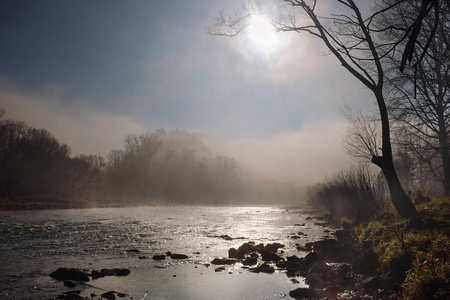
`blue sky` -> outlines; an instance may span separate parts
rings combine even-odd
[[[347,125],[340,110],[344,105],[362,108],[372,107],[373,100],[368,92],[340,66],[332,56],[323,54],[325,50],[319,42],[305,34],[279,33],[272,44],[262,45],[246,34],[231,38],[206,35],[205,28],[211,24],[221,9],[228,11],[238,10],[244,5],[242,1],[195,0],[191,1],[120,0],[76,0],[1,0],[0,5],[0,108],[5,109],[5,116],[51,132],[62,142],[67,143],[75,154],[107,154],[110,150],[120,148],[125,134],[139,134],[160,128],[185,130],[210,134],[222,140],[236,157],[262,174],[284,179],[309,183],[344,167],[348,161],[342,149],[341,139]]]

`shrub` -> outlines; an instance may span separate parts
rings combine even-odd
[[[344,171],[340,172],[327,180],[312,187],[308,188],[307,193],[308,202],[315,208],[325,208],[334,219],[348,218],[352,218],[360,221],[367,220],[377,212],[384,206],[385,192],[383,186],[380,182],[378,174],[371,170],[370,166],[362,164]]]

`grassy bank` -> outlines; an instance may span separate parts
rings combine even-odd
[[[367,247],[372,247],[379,257],[380,266],[378,271],[378,275],[392,280],[396,294],[392,297],[404,299],[450,299],[450,200],[440,199],[416,206],[421,216],[420,218],[408,220],[398,218],[396,213],[388,210],[380,212],[366,224],[356,226],[356,232],[361,243]]]

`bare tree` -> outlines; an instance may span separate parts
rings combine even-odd
[[[371,161],[381,169],[388,183],[392,203],[400,215],[406,218],[417,217],[417,212],[411,200],[402,187],[396,172],[393,162],[389,117],[385,99],[383,94],[384,90],[384,71],[382,63],[382,59],[386,52],[390,50],[392,45],[380,45],[376,43],[371,26],[378,14],[376,13],[367,18],[363,17],[362,13],[353,0],[341,0],[337,1],[347,13],[333,14],[323,17],[316,14],[316,1],[294,0],[285,0],[284,3],[291,6],[293,10],[300,9],[307,18],[300,23],[294,16],[283,21],[274,21],[273,23],[279,31],[308,33],[317,38],[321,39],[330,52],[338,59],[342,66],[365,86],[372,91],[377,103],[381,124],[382,141],[381,150],[381,155],[373,155]],[[229,22],[220,24],[220,18],[214,27],[207,30],[213,34],[221,34],[232,35],[242,29],[242,22],[233,23]],[[230,27],[235,31],[230,32]]]
[[[348,107],[343,110],[344,114],[349,123],[346,134],[344,137],[344,148],[349,155],[369,162],[373,156],[379,156],[379,141],[380,137],[379,122],[374,116],[364,114],[360,111],[355,111]]]
[[[392,89],[389,98],[390,109],[395,119],[402,125],[402,136],[412,136],[412,139],[401,139],[400,141],[407,144],[413,154],[423,163],[429,166],[436,178],[443,183],[445,194],[450,196],[450,164],[449,145],[448,141],[450,136],[450,50],[450,17],[448,7],[442,3],[435,3],[434,10],[439,11],[438,19],[429,17],[423,20],[421,24],[421,31],[424,36],[417,37],[413,55],[416,60],[420,59],[420,63],[416,63],[410,67],[406,67],[401,75],[396,68],[402,61],[403,57],[392,53],[388,57],[387,64],[391,70],[387,72],[388,84]],[[414,16],[420,14],[423,2],[416,0],[403,1],[392,8],[377,24],[385,34],[381,35],[384,40],[392,43],[401,38],[414,21]],[[437,167],[435,163],[436,154],[440,156],[441,162]],[[383,5],[388,6],[392,2],[399,2],[392,0],[384,0]]]

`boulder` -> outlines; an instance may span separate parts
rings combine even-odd
[[[276,262],[284,260],[283,258],[274,253],[264,250],[262,251],[261,252],[261,258],[263,261]]]
[[[361,282],[361,287],[367,290],[369,290],[374,291],[379,289],[382,287],[380,279],[377,277],[368,277]]]
[[[96,279],[105,277],[106,276],[102,273],[98,271],[94,270],[91,273],[91,275],[92,279]]]
[[[130,274],[132,272],[128,269],[124,268],[118,268],[114,269],[103,269],[99,272],[106,276],[126,276]]]
[[[75,280],[64,280],[64,284],[63,282],[64,286],[66,286],[72,288],[77,286],[83,283]]]
[[[323,290],[319,289],[305,288],[299,288],[289,292],[289,296],[296,299],[308,299],[321,298],[326,296],[326,294]]]
[[[109,291],[111,292],[108,292],[101,294],[101,297],[106,299],[109,300],[113,300],[115,299],[115,295],[114,291]]]
[[[285,245],[278,243],[272,243],[270,244],[266,244],[268,245],[264,246],[264,250],[270,252],[275,253],[279,250],[277,249],[284,248],[285,246]]]
[[[166,256],[165,254],[157,254],[152,256],[153,260],[163,260],[167,257]]]
[[[79,269],[71,268],[58,268],[58,269],[50,274],[50,277],[57,280],[72,280],[80,282],[86,282],[90,281],[89,277],[88,277],[87,273]]]
[[[82,291],[70,291],[57,296],[56,299],[63,300],[86,300],[84,297],[80,296],[80,292]]]
[[[371,249],[369,249],[364,252],[355,258],[352,265],[353,272],[359,274],[370,276],[374,275],[376,271],[379,267],[378,259],[378,255]]]
[[[256,265],[257,263],[257,258],[251,257],[247,257],[242,263],[243,265],[248,266]]]
[[[234,259],[222,258],[215,258],[211,263],[211,264],[218,265],[229,265],[234,264],[238,261]]]
[[[328,273],[331,269],[332,271],[332,267],[327,264],[323,261],[320,261],[316,263],[310,268],[309,273]]]
[[[187,259],[188,257],[187,255],[183,254],[172,254],[169,256],[173,259]]]
[[[337,230],[335,233],[336,238],[339,242],[344,243],[348,242],[350,243],[355,241],[351,230],[345,229],[341,229],[343,230]]]
[[[242,251],[240,251],[234,248],[230,248],[228,251],[228,257],[231,258],[240,259],[244,259],[245,257],[246,252]]]
[[[256,273],[266,273],[271,274],[275,272],[275,268],[265,263],[262,264],[257,266],[258,267],[250,268],[249,271]]]

